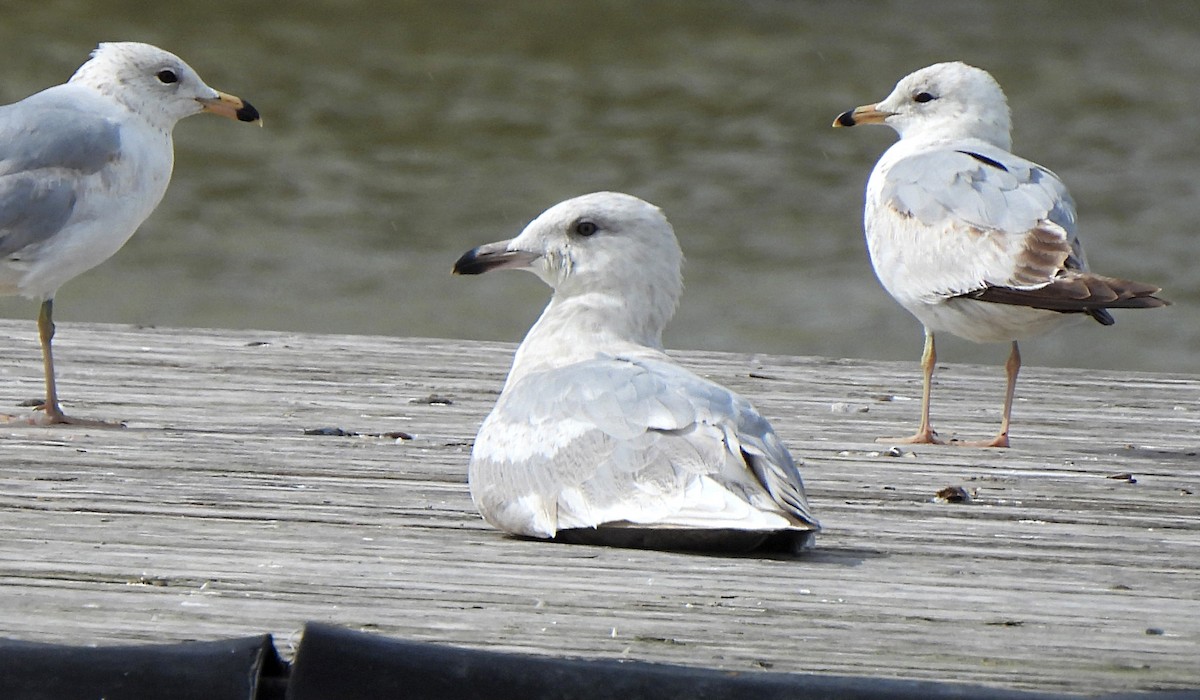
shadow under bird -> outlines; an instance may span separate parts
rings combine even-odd
[[[242,99],[213,90],[180,58],[155,46],[131,42],[101,43],[67,83],[51,87],[15,103],[0,107],[0,294],[24,296],[41,302],[38,325],[43,357],[46,393],[42,416],[29,422],[52,424],[111,425],[65,416],[58,402],[52,351],[54,295],[62,284],[109,258],[122,247],[163,198],[173,170],[172,129],[180,119],[204,111],[245,122],[259,122],[258,110]]]
[[[514,535],[570,542],[664,549],[747,551],[763,545],[795,552],[810,546],[819,524],[810,511],[798,467],[769,424],[744,398],[677,365],[662,349],[661,333],[675,310],[682,288],[682,254],[670,224],[657,207],[627,194],[599,192],[567,200],[540,214],[514,239],[483,245],[463,255],[453,267],[456,274],[476,274],[505,268],[531,271],[554,289],[551,301],[518,348],[500,397],[480,428],[470,457],[469,478],[471,496],[487,523]]]
[[[1069,319],[1087,316],[1106,326],[1115,323],[1108,309],[1167,306],[1157,286],[1091,273],[1077,232],[1075,206],[1063,182],[1050,170],[1011,153],[1010,112],[999,84],[986,71],[958,62],[934,64],[902,78],[886,99],[839,114],[833,127],[880,123],[892,127],[900,137],[878,160],[867,184],[864,219],[867,245],[875,273],[888,293],[925,325],[921,421],[916,435],[891,441],[905,443],[940,443],[929,417],[931,382],[936,361],[935,334],[944,331],[975,342],[1011,342],[1002,422],[998,433],[990,440],[958,443],[986,447],[1009,447],[1010,418],[1020,360],[1018,340],[1048,331]]]

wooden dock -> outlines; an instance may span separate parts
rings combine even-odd
[[[62,324],[56,341],[60,392],[69,413],[128,422],[125,430],[0,426],[0,637],[72,644],[155,643],[273,633],[284,652],[308,620],[409,639],[550,655],[638,659],[717,668],[957,681],[1007,688],[1081,693],[1200,688],[1200,376],[1025,368],[1018,388],[1012,450],[986,450],[943,446],[893,450],[873,437],[912,432],[918,414],[919,374],[916,364],[700,352],[672,353],[685,365],[740,392],[760,408],[800,460],[812,506],[825,527],[814,552],[801,558],[721,557],[550,544],[508,538],[484,525],[471,504],[464,479],[473,434],[498,394],[513,346],[462,341]],[[948,365],[938,370],[933,424],[971,438],[990,436],[998,422],[1001,368]],[[41,366],[32,322],[1,321],[0,412],[26,413],[17,403],[41,395]],[[938,502],[935,495],[959,486],[972,502]]]

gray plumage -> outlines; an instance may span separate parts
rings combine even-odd
[[[1043,220],[1053,221],[1074,236],[1076,224],[1075,206],[1066,188],[1056,175],[1043,167],[983,142],[965,142],[952,147],[929,150],[909,156],[893,165],[881,193],[882,198],[899,212],[914,216],[926,225],[933,226],[952,220],[977,227],[982,231],[995,230],[1014,232],[1027,231]]]
[[[701,476],[744,497],[752,505],[783,508],[798,520],[815,523],[795,463],[766,420],[743,398],[670,362],[646,358],[600,357],[527,376],[509,388],[498,401],[472,467],[472,474],[499,474],[484,496],[490,507],[501,511],[507,503],[532,496],[557,508],[556,529],[591,527],[604,523],[651,521],[683,527],[715,527],[723,513],[689,512],[683,502],[689,481]],[[519,468],[500,451],[493,451],[490,436],[517,432],[532,444],[553,445],[564,435],[574,435],[557,449],[523,455]],[[748,467],[763,490],[746,485]],[[560,493],[577,492],[578,498],[559,500]],[[554,530],[546,528],[539,534],[552,535]]]
[[[120,124],[103,116],[105,105],[86,106],[92,96],[81,90],[66,91],[74,98],[68,106],[60,96],[65,91],[52,89],[17,103],[0,107],[0,256],[9,256],[29,246],[42,242],[59,232],[71,216],[86,178],[96,174],[120,157]]]
[[[1011,117],[1002,89],[987,72],[961,63],[940,63],[904,77],[884,100],[839,114],[834,127],[884,123],[897,131],[901,138],[880,157],[867,184],[864,220],[868,250],[877,276],[887,291],[925,326],[926,343],[922,359],[924,378],[921,424],[916,434],[897,442],[938,442],[929,422],[929,395],[936,355],[934,334],[947,331],[974,342],[1011,342],[1001,431],[983,446],[1007,446],[1012,401],[1020,359],[1017,340],[1050,330],[1070,318],[1086,315],[1107,326],[1115,322],[1109,308],[1148,308],[1166,305],[1155,286],[1091,273],[1077,232],[1075,206],[1064,184],[1049,170],[1011,153]]]
[[[560,203],[537,218],[515,239],[479,247],[460,258],[455,271],[474,274],[503,266],[533,270],[556,289],[549,306],[521,345],[502,394],[481,427],[472,452],[469,475],[472,496],[486,520],[502,530],[525,536],[628,546],[745,550],[776,538],[783,548],[807,547],[819,526],[812,514],[796,464],[767,421],[744,398],[675,364],[661,349],[661,332],[676,304],[681,287],[679,268],[682,258],[670,226],[656,207],[628,195],[600,192]]]
[[[16,103],[0,107],[0,294],[18,294],[41,302],[38,324],[46,376],[45,415],[35,422],[84,423],[65,416],[58,405],[51,348],[54,329],[52,317],[53,299],[61,285],[112,256],[151,214],[165,193],[173,168],[172,129],[180,119],[205,110],[242,121],[258,121],[258,111],[240,99],[211,89],[181,59],[154,46],[131,42],[102,43],[67,83],[49,88]]]

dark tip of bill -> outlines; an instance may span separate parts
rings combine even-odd
[[[245,122],[253,122],[260,119],[260,115],[257,109],[248,102],[243,101],[243,106],[236,111],[236,116],[238,120]]]
[[[473,249],[463,254],[455,263],[453,269],[453,274],[464,275],[472,275],[479,274],[485,271],[486,267],[478,262],[476,251]]]
[[[852,110],[847,110],[838,116],[835,121],[835,125],[839,126],[848,127],[854,126],[856,123],[853,117]]]

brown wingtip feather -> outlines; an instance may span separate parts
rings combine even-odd
[[[1156,308],[1170,305],[1169,301],[1156,296],[1162,289],[1158,287],[1139,282],[1081,272],[1070,271],[1043,287],[1032,289],[1017,289],[1005,287],[989,287],[971,294],[972,298],[990,302],[1017,305],[1069,313],[1086,313],[1105,325],[1111,325],[1114,321],[1105,310],[1115,308]]]
[[[1064,230],[1053,222],[1042,222],[1025,233],[1009,282],[1010,286],[988,287],[966,295],[984,301],[1058,311],[1064,313],[1085,313],[1104,325],[1112,325],[1115,321],[1106,308],[1155,308],[1169,305],[1168,301],[1155,296],[1161,291],[1160,287],[1139,282],[1093,274],[1079,269],[1082,265]]]

